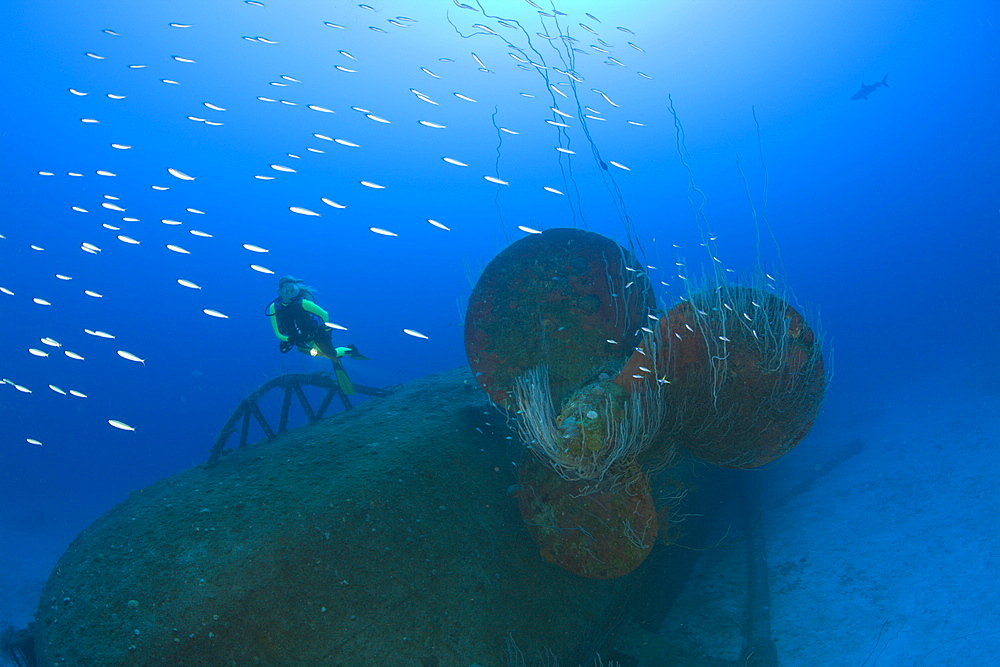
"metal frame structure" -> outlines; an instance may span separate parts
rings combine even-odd
[[[335,376],[325,372],[283,374],[268,381],[243,399],[228,419],[211,449],[206,465],[211,466],[217,463],[222,455],[229,437],[239,429],[239,442],[237,449],[247,445],[251,419],[255,420],[263,431],[268,442],[272,441],[287,430],[292,396],[297,398],[310,424],[314,424],[321,419],[335,397],[339,397],[346,411],[352,409],[351,401],[341,388]],[[263,396],[274,389],[283,389],[283,394],[277,430],[273,429],[260,409],[259,402]],[[302,386],[316,386],[327,390],[318,408],[314,411],[305,394]],[[397,388],[392,386],[379,389],[363,385],[353,384],[357,393],[373,397],[386,397]]]

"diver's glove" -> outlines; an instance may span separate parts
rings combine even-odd
[[[279,348],[281,353],[286,353],[292,350],[296,346],[292,342],[288,341],[280,341]]]

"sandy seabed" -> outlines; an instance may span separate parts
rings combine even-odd
[[[1000,499],[995,479],[1000,466],[1000,393],[985,380],[948,382],[930,373],[925,380],[838,397],[836,385],[816,427],[802,445],[769,469],[758,473],[763,494],[759,524],[766,531],[771,597],[771,623],[780,665],[991,665],[1000,651]],[[746,612],[746,549],[719,525],[721,547],[704,551],[682,595],[661,627],[660,636],[692,646],[707,664],[737,664]]]

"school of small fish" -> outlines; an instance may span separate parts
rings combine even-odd
[[[586,127],[600,122],[645,128],[642,122],[624,116],[614,93],[587,86],[587,70],[605,66],[649,80],[632,63],[645,53],[628,27],[608,28],[592,13],[573,18],[526,0],[526,20],[492,17],[488,2],[469,4],[454,0],[452,5],[414,4],[423,16],[391,16],[373,2],[322,9],[328,16],[316,19],[335,49],[326,57],[327,80],[303,73],[254,69],[256,89],[243,91],[224,81],[207,100],[184,92],[212,87],[207,73],[220,66],[217,43],[212,49],[197,48],[201,27],[195,15],[162,25],[122,25],[82,37],[90,46],[80,51],[92,76],[64,82],[66,113],[82,136],[97,137],[111,150],[68,172],[63,165],[40,165],[33,173],[56,184],[47,198],[74,217],[73,246],[109,276],[115,275],[117,261],[170,267],[172,274],[155,279],[180,287],[189,311],[205,315],[197,336],[237,336],[245,314],[227,300],[225,283],[243,277],[204,271],[205,265],[232,251],[245,269],[264,278],[258,289],[267,294],[276,266],[293,268],[296,248],[284,235],[244,239],[238,215],[211,207],[212,193],[235,186],[246,205],[305,235],[333,229],[367,231],[392,248],[434,241],[441,232],[467,233],[473,222],[430,209],[419,198],[408,202],[416,215],[372,220],[369,213],[399,196],[413,198],[414,186],[388,165],[381,174],[367,151],[374,147],[426,151],[424,189],[441,189],[440,177],[489,201],[536,191],[578,207],[580,195],[564,177],[570,160],[575,170],[596,164]],[[0,377],[0,390],[32,396],[40,386],[59,396],[113,398],[114,389],[92,376],[85,391],[64,388],[62,358],[87,366],[117,357],[139,373],[154,371],[160,361],[134,333],[120,338],[101,329],[102,299],[114,308],[130,297],[131,285],[108,280],[93,286],[69,273],[55,273],[55,279],[75,286],[69,291],[42,282],[19,283],[12,272],[0,270],[0,293],[50,311],[88,309],[93,319],[75,326],[50,326],[50,315],[24,324],[37,333],[23,353],[37,359],[37,371],[17,380]],[[475,52],[462,40],[436,45],[448,54],[409,66],[404,56],[394,67],[409,73],[407,86],[384,91],[391,102],[347,97],[358,80],[370,88],[387,62],[372,51],[392,52],[392,35],[444,23],[446,9],[456,9],[464,32],[475,36]],[[176,118],[156,119],[182,136],[204,132],[204,140],[177,139],[177,149],[155,169],[143,168],[118,156],[155,161],[149,140],[120,112],[168,100],[185,108]],[[235,132],[249,123],[308,130],[286,152],[242,147],[224,172],[205,153],[221,149],[217,133]],[[265,36],[230,33],[228,47],[237,58],[283,52],[282,63],[297,52],[294,40],[276,27]],[[519,151],[541,131],[548,141],[536,147],[538,174],[519,174],[500,160],[508,140]],[[140,431],[142,417],[103,415],[103,423],[125,433]],[[117,81],[118,70],[132,70],[136,84],[105,90],[93,81]],[[599,159],[600,170],[614,167],[621,178],[639,166],[623,159]],[[245,0],[233,12],[280,12],[276,4]],[[563,56],[544,63],[534,44],[543,40]],[[467,131],[472,124],[487,128],[481,146],[469,145]],[[522,90],[506,90],[493,82],[519,73]],[[394,330],[421,341],[432,338],[421,330],[400,326]],[[39,237],[24,246],[41,254],[53,240]],[[515,225],[523,234],[540,234],[538,223]],[[40,447],[44,439],[26,432],[22,441]],[[6,253],[13,241],[0,233],[0,249]],[[78,179],[78,188],[61,187],[61,179]],[[161,46],[176,34],[176,51]],[[167,36],[146,40],[143,32]],[[274,197],[287,198],[275,208]],[[70,347],[48,335],[50,330]],[[0,232],[12,231],[8,221]]]

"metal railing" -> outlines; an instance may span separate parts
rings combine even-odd
[[[352,409],[351,401],[341,388],[335,376],[325,372],[292,373],[279,376],[265,383],[242,400],[226,422],[210,451],[207,463],[208,467],[216,464],[224,452],[230,436],[239,431],[238,449],[247,445],[251,424],[254,420],[262,430],[267,441],[272,441],[288,429],[289,415],[293,396],[297,399],[309,423],[314,424],[322,419],[334,398],[339,398],[345,410]],[[272,428],[260,407],[260,399],[273,390],[283,390],[277,429]],[[398,387],[391,386],[380,389],[357,384],[353,384],[357,393],[373,397],[386,397]],[[303,386],[314,386],[327,390],[317,409],[313,409],[304,391]]]

